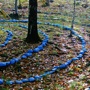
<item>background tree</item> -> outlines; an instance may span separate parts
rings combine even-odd
[[[49,0],[46,0],[46,6],[49,6],[50,5]]]
[[[15,0],[15,12],[8,15],[13,19],[19,19],[18,9],[17,2],[18,4],[18,0]]]
[[[26,40],[26,42],[30,43],[29,42],[33,43],[37,43],[37,42],[41,41],[41,40],[38,34],[37,23],[37,0],[29,0],[29,11],[28,24],[28,32]]]
[[[42,0],[43,4],[42,7],[50,6],[50,0]]]
[[[75,9],[76,7],[75,8],[76,4],[76,0],[74,0],[74,2],[73,7],[74,5],[73,12],[73,16],[71,25],[71,29],[72,29],[74,28],[75,15],[76,13]],[[71,38],[72,34],[72,30],[70,31],[70,35],[69,35]]]

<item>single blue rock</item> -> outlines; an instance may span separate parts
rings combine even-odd
[[[1,44],[0,46],[3,47],[5,47],[5,44]]]
[[[15,64],[16,63],[15,59],[11,59],[10,62],[10,64]]]
[[[72,60],[67,60],[69,61],[65,62],[65,66],[66,64],[67,66],[71,64],[72,62]]]
[[[19,62],[21,59],[22,58],[14,58],[15,62]]]
[[[11,85],[15,83],[14,81],[9,81],[10,86]]]
[[[78,59],[80,58],[75,57],[75,58],[70,59],[73,61],[79,60]]]
[[[4,82],[4,80],[2,79],[0,79],[0,84],[1,86]]]
[[[84,55],[80,54],[76,57],[80,59],[81,57],[82,59],[82,56]]]
[[[46,42],[43,42],[42,45],[44,48],[46,46]]]
[[[5,67],[6,66],[6,62],[0,62],[0,67]]]
[[[11,85],[15,83],[14,81],[6,81],[6,84]]]
[[[28,80],[30,81],[28,82],[34,82],[35,80],[35,78],[34,77],[30,77]]]
[[[58,69],[54,67],[53,69],[52,67],[52,71],[56,71]]]
[[[15,83],[18,84],[22,84],[23,83],[22,80],[16,80]]]
[[[26,55],[22,55],[21,57],[22,59],[26,59],[28,57]]]
[[[87,50],[86,48],[82,48],[82,49],[85,53]]]
[[[25,54],[27,57],[32,56],[32,53],[27,53]]]
[[[24,83],[30,81],[27,79],[22,79],[23,84]]]
[[[32,51],[35,53],[39,52],[41,50],[38,48],[36,48]]]
[[[67,68],[67,65],[63,64],[59,66],[60,69],[64,69]]]
[[[43,50],[43,46],[41,45],[37,47],[41,50]]]
[[[7,45],[8,42],[6,41],[2,44]]]
[[[8,65],[10,65],[10,61],[7,61],[6,63],[6,67]]]
[[[42,78],[38,75],[34,76],[35,80],[40,80]]]
[[[28,53],[32,53],[34,51],[31,49],[26,52]]]
[[[52,74],[56,71],[52,70],[47,72],[46,71],[46,75]]]
[[[80,54],[84,54],[84,51],[82,50],[81,49]]]

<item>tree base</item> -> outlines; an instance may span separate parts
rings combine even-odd
[[[11,13],[13,14],[9,14],[10,18],[15,19],[19,19],[21,16],[17,13]]]
[[[18,9],[22,9],[22,5],[20,4],[18,7]]]
[[[30,43],[38,43],[42,41],[39,36],[38,38],[32,37],[30,39],[28,35],[27,38],[26,37],[25,42]]]

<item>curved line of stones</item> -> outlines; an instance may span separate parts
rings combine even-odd
[[[58,24],[51,23],[47,22],[48,23],[37,22],[38,24],[42,24],[54,26],[60,28],[64,27],[62,28],[66,30],[71,30],[73,35],[77,36],[81,42],[82,46],[82,48],[77,56],[58,66],[54,66],[51,70],[43,73],[44,74],[33,76],[34,77],[24,78],[20,80],[13,80],[7,81],[3,79],[0,79],[0,84],[4,84],[4,83],[12,85],[10,84],[21,84],[27,82],[33,82],[39,80],[45,76],[51,74],[52,74],[58,70],[56,69],[64,69],[68,67],[72,62],[78,60],[83,57],[84,53],[87,51],[85,47],[86,45],[86,43],[83,37],[78,34],[73,30],[70,28],[69,27]],[[33,50],[31,49],[29,50],[20,57],[14,58],[7,62],[0,62],[0,67],[5,67],[3,66],[11,65],[21,60],[22,59],[24,59],[32,55],[32,53],[36,53],[42,50],[43,50],[43,48],[47,45],[49,38],[48,37],[44,32],[40,31],[39,31],[45,38],[40,45]],[[18,20],[7,20],[10,22],[24,22],[25,23],[29,21],[27,20],[20,20],[22,21]],[[22,25],[18,25],[21,27],[26,29],[29,27]]]
[[[5,40],[3,44],[0,44],[0,47],[2,47],[6,46],[11,39],[12,39],[13,35],[13,34],[10,30],[6,30],[2,29],[4,32],[7,32],[7,35]]]

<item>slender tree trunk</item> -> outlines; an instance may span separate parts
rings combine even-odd
[[[19,0],[15,0],[15,13],[18,14],[17,2]]]
[[[49,2],[51,1],[47,0],[46,1],[46,6],[49,6],[51,4]]]
[[[41,41],[41,40],[38,34],[37,25],[37,0],[29,0],[29,12],[28,25],[28,32],[26,40],[26,42],[30,43],[29,42],[33,43],[37,43],[37,42]]]
[[[71,30],[72,29],[74,28],[74,24],[76,11],[75,12],[76,0],[74,0],[74,4],[73,15],[71,26]],[[72,37],[72,30],[70,31],[70,35],[68,36]]]

